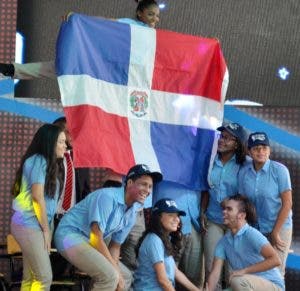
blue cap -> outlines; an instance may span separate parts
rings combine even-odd
[[[138,164],[130,168],[128,172],[125,180],[128,181],[128,179],[133,179],[131,178],[139,177],[144,175],[151,176],[153,180],[153,183],[156,183],[161,181],[163,176],[162,175],[161,173],[157,172],[152,172],[147,165],[143,164]]]
[[[152,209],[152,213],[160,213],[164,212],[169,213],[177,213],[182,216],[185,216],[186,214],[185,212],[177,208],[176,202],[173,200],[169,198],[164,198],[166,199],[161,199],[155,203],[154,207]]]
[[[251,133],[248,139],[248,147],[249,149],[255,146],[260,145],[270,146],[269,140],[267,134],[264,132],[253,132],[255,133]]]
[[[247,136],[246,132],[242,126],[240,124],[236,123],[229,123],[227,124],[217,128],[218,131],[222,131],[221,132],[225,130],[235,137],[240,140],[241,143],[245,143],[246,141],[246,136]]]

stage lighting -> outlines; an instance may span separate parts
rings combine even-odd
[[[167,2],[165,1],[158,1],[158,5],[160,9],[160,10],[164,10],[167,6]]]
[[[15,55],[15,62],[18,63],[23,63],[24,61],[24,47],[25,39],[23,35],[21,33],[17,32],[16,34],[16,38]],[[14,83],[16,84],[20,81],[18,80],[14,80]]]
[[[286,67],[282,66],[284,67],[280,67],[277,72],[277,76],[282,80],[286,80],[288,79],[290,75],[290,72]]]

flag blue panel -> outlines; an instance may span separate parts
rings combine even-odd
[[[63,24],[60,31],[57,42],[57,51],[60,54],[56,56],[56,67],[58,76],[65,75],[77,75],[86,74],[92,77],[115,84],[123,85],[127,85],[128,81],[128,75],[130,56],[130,45],[131,41],[130,32],[130,25],[94,17],[84,17],[79,14],[74,14],[69,18],[68,23]],[[74,40],[82,38],[80,37],[84,37],[84,41],[74,43]],[[89,29],[84,30],[87,25]]]

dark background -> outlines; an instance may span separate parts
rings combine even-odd
[[[227,95],[227,99],[245,99],[261,103],[265,105],[286,106],[300,106],[300,99],[298,95],[300,91],[300,44],[300,0],[166,0],[167,8],[161,12],[161,20],[159,28],[208,37],[215,37],[220,40],[229,71],[230,81]],[[55,43],[61,20],[61,16],[70,11],[113,18],[135,16],[136,1],[131,0],[18,0],[18,8],[17,29],[26,36],[26,47],[25,62],[34,62],[51,60],[55,58]],[[42,80],[20,82],[15,95],[21,97],[27,96],[31,97],[40,96],[51,98],[59,98],[59,93],[56,81]],[[291,72],[289,80],[283,81],[276,76],[277,71],[280,66],[287,66]]]

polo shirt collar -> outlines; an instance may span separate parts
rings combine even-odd
[[[259,171],[261,171],[268,172],[268,171],[270,167],[270,159],[268,159],[263,166]],[[249,163],[249,169],[254,170],[252,171],[256,172],[254,168],[254,164],[253,163],[255,162],[251,161],[253,162]]]
[[[262,168],[263,171],[268,172],[268,171],[270,167],[270,159],[268,159],[265,163],[263,167]]]
[[[235,239],[236,238],[243,235],[245,232],[249,227],[250,226],[246,223],[234,236],[230,230],[228,230],[228,231],[225,235],[227,236],[227,240],[231,243],[233,243]]]
[[[116,199],[119,204],[123,204],[123,205],[127,204],[125,202],[125,189],[123,186],[119,188],[117,188],[117,191],[119,191],[118,195],[116,195]]]
[[[216,156],[215,162],[217,165],[224,166],[220,159],[220,158],[218,153]],[[230,161],[234,161],[235,163],[236,157],[235,153],[228,162]]]
[[[249,228],[250,227],[248,223],[247,223],[234,235],[236,236],[240,236],[244,234]]]

